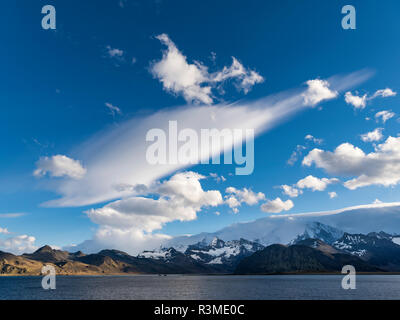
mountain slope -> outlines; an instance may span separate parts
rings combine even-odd
[[[383,232],[378,233],[370,233],[366,235],[360,234],[350,234],[346,233],[339,239],[333,243],[334,247],[342,251],[359,257],[370,264],[375,265],[384,270],[396,271],[400,271],[400,245],[393,242],[393,236]]]
[[[0,251],[0,274],[16,275],[33,274],[40,274],[43,263],[27,259],[23,257]]]
[[[304,273],[321,272],[340,272],[343,266],[349,264],[354,266],[357,271],[379,271],[379,269],[368,264],[359,258],[351,255],[339,253],[329,253],[304,245],[294,245],[288,246],[276,244],[267,247],[242,260],[237,267],[235,271],[236,274],[262,274],[285,273],[291,273],[300,272]]]

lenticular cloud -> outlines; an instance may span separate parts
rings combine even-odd
[[[100,133],[85,142],[74,150],[74,158],[82,162],[87,170],[85,175],[79,181],[67,178],[57,181],[56,190],[62,197],[49,201],[44,205],[58,207],[81,206],[99,203],[137,194],[141,186],[147,186],[162,178],[188,166],[181,164],[168,164],[150,165],[146,159],[146,150],[149,144],[146,140],[146,134],[150,129],[158,128],[168,132],[169,120],[177,121],[179,129],[190,128],[198,132],[205,128],[253,130],[258,135],[270,129],[298,112],[315,105],[315,100],[306,95],[310,92],[310,87],[291,90],[263,98],[250,103],[223,104],[211,106],[183,106],[161,111],[148,116],[136,117],[123,123],[118,126]],[[332,92],[339,92],[350,88],[366,80],[371,74],[365,71],[361,71],[344,76],[336,76],[326,80]],[[199,149],[202,158],[218,155],[223,151],[222,147],[216,147],[206,151]],[[325,93],[319,103],[335,97],[336,95],[329,95]],[[243,141],[235,141],[231,143],[241,144]]]

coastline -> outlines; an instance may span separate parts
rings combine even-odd
[[[215,276],[217,277],[230,276],[228,277],[237,276],[288,276],[304,275],[306,276],[325,275],[329,276],[334,275],[339,275],[344,276],[345,274],[338,272],[291,272],[287,273],[274,273],[252,274],[163,274],[141,273],[120,273],[98,274],[93,273],[91,274],[86,273],[66,274],[56,274],[56,276],[75,277],[80,277],[84,276],[91,277],[105,277],[120,276],[124,277],[135,276],[157,276],[161,277],[174,276],[183,276],[187,277],[196,276]],[[42,277],[46,274],[0,274],[0,278],[3,277]],[[357,272],[357,275],[400,275],[400,272]]]

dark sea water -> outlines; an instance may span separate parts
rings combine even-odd
[[[356,290],[344,290],[341,286],[342,275],[284,275],[262,276],[198,276],[176,275],[161,276],[155,275],[139,275],[137,276],[56,276],[56,290],[44,290],[41,286],[42,277],[0,277],[0,299],[124,299],[165,299],[169,300],[182,299],[186,300],[209,299],[268,299],[400,299],[400,275],[357,275]]]

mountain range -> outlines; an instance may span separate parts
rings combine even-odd
[[[365,234],[360,233],[352,234],[314,220],[306,223],[303,229],[289,241],[282,243],[264,244],[279,234],[280,230],[274,230],[260,239],[250,240],[242,238],[226,241],[216,236],[209,240],[208,233],[201,240],[191,244],[187,240],[179,242],[175,238],[175,245],[161,247],[157,250],[145,251],[135,256],[116,250],[103,250],[97,253],[87,254],[80,251],[74,252],[53,249],[49,246],[45,246],[32,253],[18,256],[4,252],[0,252],[0,274],[11,275],[40,275],[42,267],[47,264],[54,265],[57,274],[64,275],[144,274],[264,274],[287,273],[340,272],[344,265],[352,265],[360,272],[400,272],[400,237],[382,231]]]

